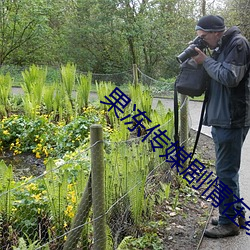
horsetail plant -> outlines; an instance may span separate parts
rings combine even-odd
[[[11,91],[12,84],[12,80],[9,73],[5,74],[7,75],[0,75],[0,115],[7,116],[8,110],[8,99],[10,95]]]
[[[62,230],[64,221],[63,222],[64,214],[65,209],[66,211],[67,203],[67,195],[68,179],[66,174],[61,172],[62,171],[58,170],[53,160],[49,159],[46,165],[46,175],[44,179],[44,182],[48,196],[50,210],[54,220],[57,226],[57,230],[61,231]]]
[[[72,104],[72,93],[75,85],[76,77],[76,66],[74,64],[68,63],[67,62],[66,66],[61,66],[61,73],[62,85],[64,88],[68,97]]]
[[[91,88],[92,76],[92,75],[89,71],[87,75],[85,75],[81,74],[78,79],[79,84],[78,85],[77,90],[77,94],[76,99],[78,110],[81,111],[84,107],[88,107],[89,96]]]
[[[96,86],[98,98],[99,100],[104,102],[108,102],[108,100],[104,97],[106,96],[108,97],[111,92],[115,89],[115,85],[110,82],[103,82],[97,83],[96,81]],[[114,124],[117,119],[116,118],[115,112],[114,109],[111,109],[108,114],[106,113],[107,118],[108,122],[113,129],[114,125]],[[102,103],[100,103],[100,108],[106,112],[107,112],[110,106]]]
[[[152,102],[153,98],[151,93],[150,90],[145,87],[141,84],[134,85],[130,84],[129,85],[129,95],[131,99],[132,100],[136,100],[136,106],[138,110],[138,108],[142,111],[146,111],[146,115],[149,117],[150,117],[152,108]]]
[[[43,90],[45,85],[47,73],[47,68],[43,69],[37,66],[33,65],[29,68],[30,69],[22,72],[24,82],[20,84],[24,92],[23,103],[24,101],[24,109],[26,114],[30,117],[34,118],[36,115],[37,111],[39,111],[41,105],[43,94]]]
[[[1,161],[0,162],[0,213],[5,216],[6,222],[9,222],[11,215],[13,203],[13,194],[11,193],[11,189],[12,189],[14,185],[13,170],[11,165],[10,165],[7,167],[3,160]]]
[[[54,94],[56,85],[54,83],[53,85],[47,86],[46,87],[44,90],[44,92],[43,101],[46,108],[46,113],[49,114],[53,111]]]

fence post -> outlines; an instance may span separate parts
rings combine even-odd
[[[89,178],[80,202],[78,208],[77,212],[72,224],[70,232],[67,237],[67,239],[64,245],[63,250],[68,250],[75,249],[77,248],[77,244],[81,236],[81,234],[83,230],[83,226],[85,223],[88,217],[91,206],[91,197],[92,199],[91,192],[91,176],[89,176]]]
[[[189,129],[188,120],[188,100],[189,100],[187,96],[182,94],[180,96],[180,108],[181,106],[180,113],[180,145],[184,146],[185,148],[185,150],[187,150],[188,142],[188,137],[189,137],[188,133]]]
[[[91,157],[92,193],[93,217],[93,229],[94,239],[93,250],[106,250],[106,227],[105,204],[104,181],[104,162],[103,139],[103,133],[102,126],[98,124],[90,126],[91,148]]]
[[[135,64],[133,64],[133,82],[135,86],[138,84],[138,74],[137,65]]]

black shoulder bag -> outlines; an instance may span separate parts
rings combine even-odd
[[[177,92],[186,95],[193,97],[196,96],[200,96],[205,92],[207,85],[207,80],[208,76],[203,66],[204,65],[199,65],[191,58],[181,64],[180,68],[180,72],[177,78],[175,83]]]
[[[181,69],[175,83],[174,94],[174,111],[175,133],[174,138],[176,143],[179,143],[179,134],[178,130],[179,124],[178,120],[179,116],[178,111],[178,93],[192,97],[197,96],[201,96],[205,91],[205,95],[202,107],[199,124],[195,142],[193,149],[192,156],[193,158],[198,143],[201,130],[202,126],[203,116],[204,116],[207,99],[207,88],[209,80],[209,77],[203,66],[204,65],[199,65],[191,58],[181,64]],[[191,157],[190,161],[193,159]]]

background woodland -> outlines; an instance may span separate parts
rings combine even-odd
[[[125,71],[132,68],[132,64],[137,64],[144,73],[157,79],[175,77],[178,71],[178,64],[175,58],[181,51],[187,47],[188,42],[194,39],[195,35],[194,27],[199,17],[208,14],[218,14],[223,16],[227,26],[238,25],[246,36],[250,39],[249,18],[249,0],[227,0],[221,1],[199,0],[95,0],[5,0],[0,2],[0,65],[7,65],[28,66],[34,64],[40,65],[57,66],[70,62],[76,64],[79,71],[105,74]]]

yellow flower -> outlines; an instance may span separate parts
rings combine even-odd
[[[34,190],[32,191],[37,190],[37,185],[33,183],[30,183],[30,184],[26,186],[26,189],[29,191],[31,191]]]
[[[76,196],[74,195],[72,195],[71,199],[72,203],[76,203]]]
[[[4,130],[3,133],[5,135],[9,135],[10,134],[8,130]]]
[[[36,152],[36,158],[39,158],[37,159],[41,158],[41,156],[39,152]]]
[[[38,194],[34,195],[31,196],[37,201],[40,201],[41,199],[41,193]]]
[[[13,212],[17,211],[17,208],[13,207],[12,209],[12,213]]]
[[[72,205],[68,205],[66,209],[66,211],[64,211],[65,215],[70,216],[68,217],[72,218],[74,217],[73,206]]]

